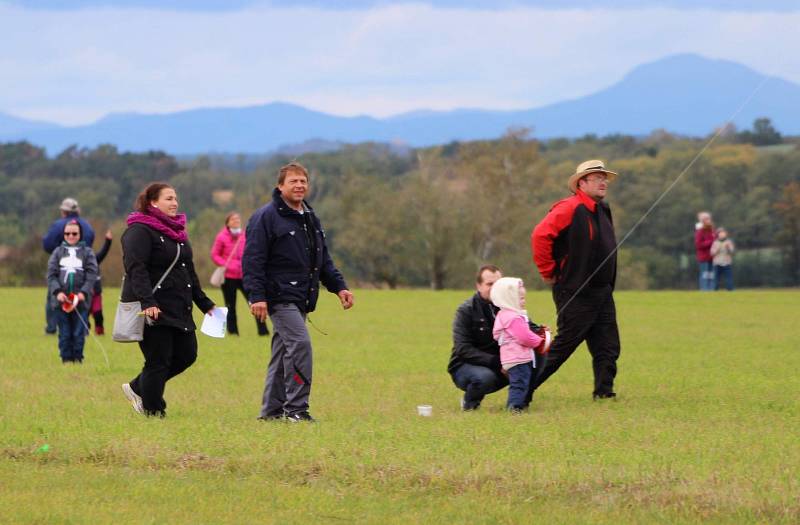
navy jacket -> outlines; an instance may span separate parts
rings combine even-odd
[[[328,252],[324,231],[313,210],[304,202],[306,212],[302,214],[286,205],[277,187],[273,192],[272,201],[255,212],[249,220],[246,232],[246,242],[242,260],[243,284],[250,303],[266,301],[271,312],[277,303],[294,303],[302,312],[313,312],[318,298],[320,281],[332,294],[348,288],[343,277],[335,266]]]
[[[73,213],[52,223],[42,242],[44,251],[51,253],[64,241],[63,234],[64,227],[68,221],[75,220],[79,222],[81,230],[81,239],[88,247],[92,247],[95,235],[94,231],[88,222],[78,216],[78,214]]]

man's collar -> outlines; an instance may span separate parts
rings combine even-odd
[[[583,204],[593,213],[596,211],[597,202],[586,194],[581,190],[577,188],[576,194]]]

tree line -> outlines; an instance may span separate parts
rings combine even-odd
[[[531,288],[541,287],[530,255],[530,231],[556,200],[567,196],[566,180],[581,160],[600,158],[621,175],[608,190],[618,238],[622,238],[705,145],[707,138],[688,138],[657,131],[646,137],[588,135],[578,139],[536,140],[526,129],[517,129],[496,140],[462,142],[417,149],[370,143],[346,146],[334,152],[304,154],[296,158],[311,170],[311,203],[322,218],[334,258],[352,283],[363,286],[455,288],[469,287],[475,269],[485,261],[500,265],[507,273],[523,277]],[[180,162],[164,152],[120,153],[112,144],[90,149],[71,147],[51,158],[40,148],[24,142],[0,144],[0,285],[42,285],[46,258],[40,239],[58,213],[58,205],[65,196],[75,197],[100,238],[107,227],[114,233],[115,243],[101,270],[107,285],[118,283],[122,273],[119,239],[137,192],[149,182],[163,179],[178,191],[181,210],[188,214],[190,234],[199,274],[209,276],[214,267],[206,255],[227,211],[238,210],[245,217],[270,200],[278,167],[292,159],[285,155],[266,157],[255,169],[241,170],[206,157]],[[716,223],[726,227],[739,249],[733,264],[738,286],[795,286],[800,284],[800,141],[782,137],[762,118],[750,132],[727,131],[693,166],[622,246],[619,256],[619,287],[639,289],[694,288],[696,280],[692,232],[698,210],[712,211]]]

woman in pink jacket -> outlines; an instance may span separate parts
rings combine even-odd
[[[225,267],[225,280],[221,287],[223,294],[225,305],[228,309],[227,320],[227,332],[238,336],[238,330],[236,310],[236,300],[237,290],[241,290],[247,301],[247,296],[242,283],[242,256],[245,245],[245,233],[241,226],[241,216],[236,212],[231,212],[226,216],[225,225],[216,236],[211,252],[211,257],[215,264],[221,267]],[[266,322],[257,321],[258,334],[263,336],[269,334]]]
[[[531,385],[535,376],[536,358],[534,351],[544,355],[549,349],[550,337],[546,327],[540,327],[540,335],[531,330],[525,307],[525,290],[522,279],[505,276],[494,283],[490,292],[491,301],[500,309],[495,318],[493,329],[493,336],[499,342],[501,367],[509,379],[509,388],[507,408],[511,413],[518,413],[527,409],[531,401],[532,393]]]

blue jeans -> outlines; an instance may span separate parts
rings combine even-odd
[[[507,385],[508,381],[505,376],[487,367],[465,363],[460,366],[451,374],[454,383],[457,387],[465,392],[463,408],[468,410],[478,408],[485,395],[498,391]]]
[[[85,341],[86,330],[81,320],[82,318],[84,323],[88,323],[88,308],[76,308],[73,312],[67,313],[60,309],[56,311],[58,330],[58,339],[60,355],[62,361],[82,361],[84,356],[83,352]]]
[[[514,366],[508,370],[509,382],[509,388],[507,406],[510,410],[512,408],[522,409],[527,408],[531,401],[533,392],[532,385],[532,380],[534,379],[536,371],[533,367],[532,361]]]
[[[714,269],[716,284],[715,289],[719,290],[724,280],[725,284],[725,288],[729,291],[733,291],[733,286],[732,265],[722,266],[715,265]]]
[[[699,262],[699,275],[698,279],[699,283],[699,290],[704,291],[713,291],[715,288],[715,280],[714,276],[713,265],[711,261]]]

